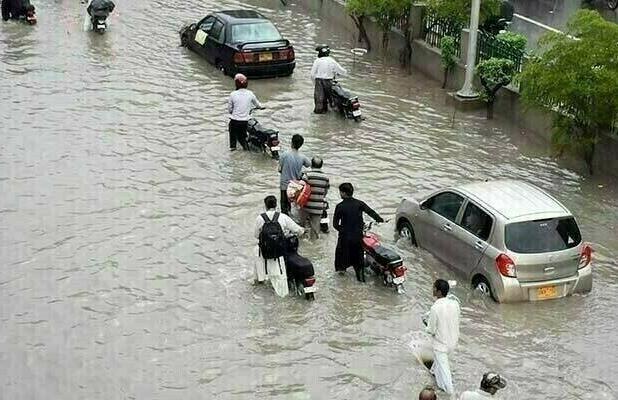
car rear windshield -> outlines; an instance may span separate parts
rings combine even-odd
[[[575,219],[571,217],[564,218],[546,219],[514,223],[506,225],[505,234],[506,247],[513,252],[526,254],[551,252],[563,250],[578,246],[581,242],[581,235]]]
[[[263,42],[282,40],[281,34],[273,24],[269,22],[260,22],[258,23],[254,23],[233,25],[231,35],[232,39],[232,43]]]

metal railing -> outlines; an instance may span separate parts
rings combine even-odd
[[[496,38],[496,36],[479,31],[478,34],[477,50],[476,63],[478,64],[480,61],[492,58],[499,58],[511,60],[515,65],[515,69],[517,73],[521,72],[525,57],[525,52],[519,49],[514,47],[507,43]]]
[[[456,56],[460,57],[461,48],[460,44],[461,38],[461,32],[463,27],[461,24],[446,20],[440,19],[430,14],[425,14],[423,23],[424,27],[423,33],[425,42],[433,47],[440,48],[440,43],[443,37],[450,36],[455,38]]]

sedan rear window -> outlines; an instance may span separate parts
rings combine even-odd
[[[231,39],[232,43],[263,42],[282,40],[282,36],[274,25],[269,22],[260,22],[258,23],[254,23],[233,25],[231,31]]]
[[[563,250],[578,246],[581,242],[581,235],[574,217],[562,218],[546,219],[514,223],[506,225],[505,234],[506,247],[513,252],[526,254],[551,252]]]

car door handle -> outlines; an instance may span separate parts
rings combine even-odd
[[[475,248],[480,251],[482,251],[484,248],[485,247],[483,242],[479,241],[477,241],[475,245]]]
[[[450,224],[446,224],[442,226],[443,230],[448,232],[452,231],[452,228]]]

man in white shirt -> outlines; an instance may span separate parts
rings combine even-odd
[[[457,345],[459,338],[459,323],[460,309],[458,301],[453,297],[447,296],[450,289],[448,282],[438,278],[434,283],[433,288],[433,294],[437,299],[430,309],[426,330],[432,336],[433,363],[431,370],[435,377],[437,386],[448,394],[453,394],[453,385],[448,356],[453,352]]]
[[[318,53],[318,57],[314,62],[311,72],[311,79],[314,80],[315,85],[314,92],[314,113],[318,114],[327,113],[327,105],[331,97],[332,85],[332,81],[336,75],[345,75],[347,74],[346,70],[339,65],[330,55],[330,48],[324,44],[315,48]]]
[[[496,373],[489,372],[484,374],[480,385],[480,389],[473,391],[466,391],[461,395],[460,400],[483,400],[494,399],[493,395],[494,396],[498,390],[506,387],[506,380]]]
[[[262,256],[259,244],[256,248],[256,257],[254,265],[254,269],[257,283],[261,283],[269,279],[277,295],[281,297],[286,297],[289,293],[287,278],[286,268],[283,256],[273,259],[266,259]],[[271,195],[266,197],[264,200],[266,212],[257,217],[254,233],[254,237],[259,240],[262,230],[266,222],[264,215],[271,221],[275,221],[281,226],[284,236],[296,235],[300,236],[304,233],[304,229],[293,221],[290,217],[282,213],[277,212],[277,201],[276,197]],[[285,244],[281,243],[282,247]]]
[[[236,90],[231,93],[228,102],[228,113],[230,114],[229,131],[230,150],[235,150],[238,141],[244,150],[248,149],[246,140],[247,136],[247,127],[251,112],[253,108],[263,109],[262,105],[257,99],[253,92],[247,89],[248,85],[248,81],[245,75],[241,74],[236,74],[235,79]]]

